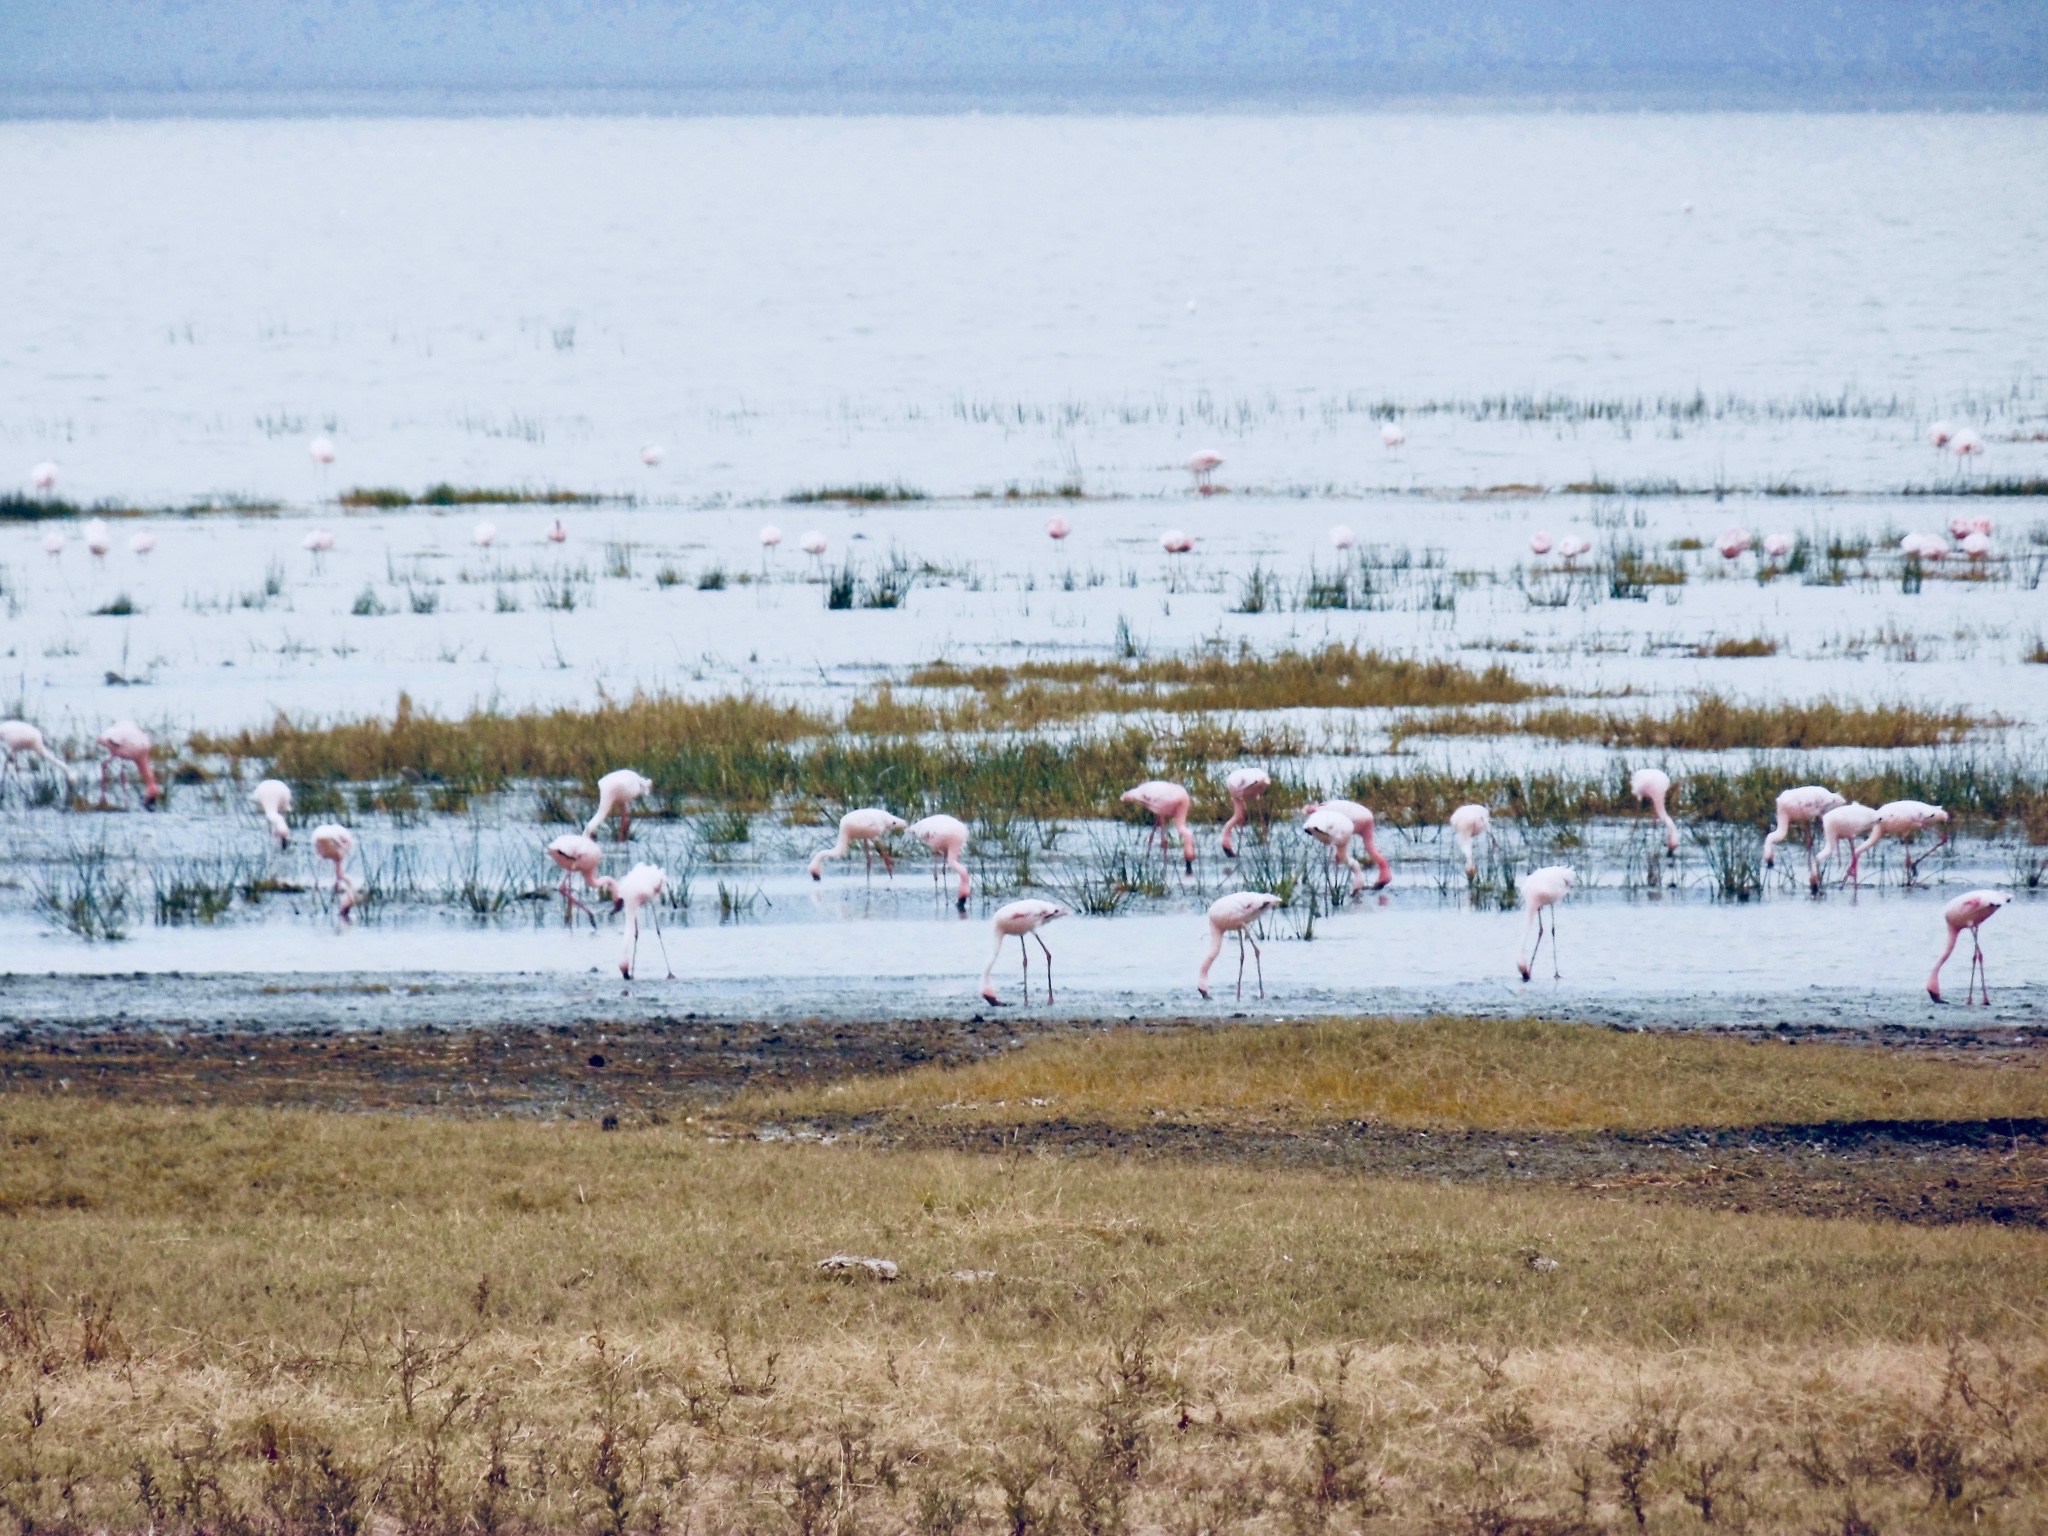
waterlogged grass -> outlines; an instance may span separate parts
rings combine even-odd
[[[870,483],[825,486],[816,488],[794,490],[785,497],[786,502],[797,504],[832,502],[872,504],[922,501],[928,499],[925,491],[897,482],[892,484]]]
[[[1441,1018],[1327,1020],[1283,1025],[1114,1031],[1035,1043],[984,1062],[743,1099],[733,1109],[744,1118],[881,1113],[1004,1123],[1058,1118],[1137,1126],[1164,1114],[1181,1122],[1309,1126],[1363,1120],[1391,1126],[1509,1131],[1626,1130],[1890,1119],[1980,1119],[2048,1115],[2048,1072],[2037,1065],[1985,1064],[1823,1044],[1780,1045],[1692,1035],[1627,1033],[1566,1024]]]
[[[391,509],[411,507],[449,507],[467,505],[592,505],[608,499],[592,493],[582,493],[555,488],[459,487],[442,481],[416,494],[393,487],[353,487],[343,492],[338,499],[343,507],[370,509]]]
[[[0,1280],[0,1389],[15,1410],[0,1470],[0,1499],[20,1530],[787,1532],[1239,1532],[1556,1533],[1699,1528],[1700,1498],[1732,1529],[2036,1529],[2048,1460],[2048,1270],[2039,1233],[1739,1216],[1527,1190],[1390,1182],[1285,1170],[707,1142],[701,1129],[269,1111],[144,1110],[11,1092],[0,1098],[9,1263]],[[833,1280],[815,1266],[835,1252],[890,1258],[898,1281]]]
[[[1904,704],[1853,706],[1833,702],[1742,704],[1717,694],[1704,694],[1669,716],[1556,707],[1518,714],[1467,711],[1404,717],[1392,728],[1395,738],[1462,735],[1489,736],[1529,735],[1622,748],[1700,751],[1923,747],[1960,744],[1979,731],[2000,729],[2006,722],[1961,710],[1931,710]],[[1715,654],[1745,656],[1769,654],[1740,643],[1732,650],[1717,649]]]

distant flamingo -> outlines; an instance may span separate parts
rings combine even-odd
[[[1850,865],[1842,883],[1846,885],[1855,881],[1857,869],[1855,845],[1857,839],[1867,834],[1877,824],[1878,812],[1861,804],[1849,803],[1828,811],[1820,818],[1824,841],[1811,863],[1809,882],[1811,889],[1818,893],[1825,870],[1830,867],[1838,847],[1847,843],[1851,851]]]
[[[1947,446],[1955,434],[1955,430],[1951,424],[1944,419],[1931,424],[1928,434],[1928,440],[1932,446],[1938,449]]]
[[[565,542],[568,536],[567,531],[561,520],[557,517],[552,523],[545,536],[548,541],[555,544],[560,544]]]
[[[1405,430],[1395,422],[1388,421],[1381,427],[1381,437],[1384,446],[1390,450],[1400,448],[1405,442]]]
[[[1809,785],[1785,790],[1776,797],[1776,826],[1763,838],[1765,868],[1774,867],[1776,847],[1787,837],[1794,823],[1807,826],[1809,853],[1811,849],[1813,823],[1820,821],[1830,812],[1847,804],[1846,798],[1824,786]]]
[[[762,527],[759,531],[758,538],[765,551],[774,549],[781,543],[783,535],[781,530],[776,525],[770,524]]]
[[[1786,532],[1778,531],[1765,534],[1763,541],[1764,552],[1773,560],[1781,560],[1792,554],[1798,544],[1795,536]]]
[[[1226,856],[1236,858],[1235,831],[1248,823],[1248,801],[1262,798],[1273,781],[1265,770],[1253,766],[1235,769],[1226,777],[1225,787],[1233,806],[1232,814],[1223,827],[1221,835],[1221,847]]]
[[[1056,514],[1047,521],[1045,528],[1046,535],[1057,542],[1068,538],[1072,531],[1072,525],[1066,517]]]
[[[1221,467],[1225,461],[1222,456],[1211,450],[1204,450],[1194,455],[1188,465],[1198,491],[1205,496],[1213,492],[1213,477],[1215,470]]]
[[[817,531],[809,531],[802,535],[799,546],[805,553],[814,557],[822,556],[827,551],[828,541],[824,535]]]
[[[1723,532],[1716,541],[1716,549],[1725,559],[1734,560],[1750,548],[1751,536],[1747,530],[1739,526],[1732,526]]]
[[[56,462],[44,460],[37,463],[30,469],[29,482],[32,490],[39,494],[47,494],[53,490],[58,480],[59,470]]]
[[[1632,773],[1629,785],[1631,795],[1638,800],[1648,802],[1653,810],[1655,817],[1666,829],[1667,852],[1676,853],[1679,847],[1678,829],[1667,808],[1667,801],[1673,782],[1668,774],[1655,768],[1644,768]]]
[[[1169,554],[1183,554],[1193,552],[1196,540],[1181,529],[1169,529],[1161,535],[1160,541],[1162,549]]]
[[[1906,842],[1919,832],[1936,825],[1944,828],[1939,841],[1917,860],[1908,852],[1905,857],[1907,880],[1909,884],[1916,878],[1919,864],[1950,841],[1951,833],[1948,829],[1949,813],[1944,809],[1922,802],[1904,800],[1886,803],[1878,808],[1874,825],[1867,840],[1852,851],[1851,873],[1853,877],[1861,856],[1868,853],[1888,835]]]
[[[1071,910],[1050,901],[1027,899],[1010,903],[997,910],[992,919],[996,945],[981,979],[981,994],[986,1002],[996,1006],[1007,1006],[994,989],[993,970],[1001,955],[1005,938],[1013,936],[1019,938],[1026,1006],[1030,1001],[1028,970],[1028,949],[1024,941],[1028,934],[1039,943],[1045,959],[1047,1003],[1053,1002],[1052,967],[1050,953],[1038,931],[1046,924],[1071,914]]]
[[[1356,543],[1356,533],[1347,525],[1340,524],[1332,527],[1330,537],[1332,543],[1338,550],[1350,550]]]
[[[95,518],[87,523],[84,534],[85,543],[96,561],[103,560],[112,547],[112,536],[107,524],[101,519]]]
[[[650,444],[642,448],[640,455],[643,465],[651,468],[660,465],[665,457],[665,450],[661,446]]]
[[[934,856],[934,878],[936,883],[941,868],[948,866],[958,874],[957,907],[964,912],[971,892],[970,875],[961,858],[969,840],[969,830],[965,823],[949,815],[934,813],[909,826],[908,833],[925,844]]]
[[[325,435],[314,438],[308,445],[308,452],[313,461],[324,468],[332,463],[336,456],[335,444]]]
[[[1992,540],[1988,534],[1973,530],[1961,538],[1961,547],[1965,555],[1972,561],[1980,561],[1987,558],[1992,548]]]
[[[1979,515],[1971,518],[1969,524],[1971,531],[1983,534],[1988,538],[1994,533],[1995,526],[1992,517]]]
[[[64,774],[67,785],[71,783],[71,770],[66,761],[49,747],[41,730],[29,722],[16,719],[0,721],[0,746],[5,752],[5,762],[0,767],[0,785],[8,773],[21,774],[21,767],[17,760],[17,755],[40,756],[54,765]]]
[[[649,911],[669,980],[675,979],[659,923],[659,899],[665,891],[665,872],[658,866],[639,862],[623,877],[605,882],[612,892],[615,913],[626,913],[626,930],[620,961],[621,976],[631,982],[636,962],[641,910]]]
[[[1236,995],[1241,1001],[1245,945],[1249,942],[1254,958],[1258,984],[1258,995],[1263,999],[1262,955],[1256,941],[1248,931],[1264,912],[1283,904],[1279,896],[1266,892],[1242,891],[1221,897],[1209,906],[1207,915],[1211,939],[1198,973],[1198,990],[1205,999],[1210,998],[1209,977],[1212,965],[1220,953],[1226,932],[1237,933],[1239,948],[1239,966]]]
[[[1120,798],[1124,802],[1138,805],[1156,818],[1156,834],[1162,853],[1170,859],[1172,846],[1169,828],[1178,832],[1186,871],[1192,874],[1195,855],[1194,840],[1187,824],[1192,798],[1184,786],[1168,781],[1155,780],[1142,783],[1124,792]]]
[[[598,872],[602,861],[601,846],[588,834],[570,833],[559,836],[546,846],[545,853],[564,873],[558,889],[565,900],[565,922],[573,926],[575,910],[581,909],[597,927],[597,918],[592,909],[571,892],[572,879],[580,874],[586,889],[608,893],[607,885],[599,880]]]
[[[1384,889],[1393,879],[1391,867],[1376,845],[1374,814],[1360,803],[1343,800],[1332,800],[1303,806],[1304,832],[1332,847],[1337,862],[1352,870],[1354,894],[1363,889],[1364,881],[1363,867],[1351,856],[1350,845],[1353,838],[1362,839],[1367,853],[1376,866],[1375,889]],[[1347,825],[1351,835],[1343,835]]]
[[[1546,531],[1538,530],[1532,536],[1530,540],[1530,546],[1533,553],[1540,557],[1550,553],[1553,546],[1552,536]]]
[[[1946,905],[1943,916],[1948,929],[1948,940],[1928,979],[1927,989],[1932,1001],[1943,1002],[1939,986],[1940,974],[1956,945],[1961,931],[1966,928],[1972,933],[1973,947],[1970,988],[1966,993],[1966,1006],[1975,999],[1977,987],[1981,976],[1983,1005],[1989,1007],[1988,976],[1981,950],[1980,930],[1982,923],[2013,899],[2010,893],[1986,889],[1963,893]]]
[[[316,528],[305,535],[301,544],[311,555],[316,572],[324,567],[324,555],[335,547],[335,536],[331,531],[323,528]]]
[[[1550,931],[1553,954],[1553,979],[1560,978],[1555,936],[1555,908],[1570,892],[1575,882],[1575,872],[1570,866],[1554,865],[1533,871],[1522,881],[1522,901],[1528,916],[1522,951],[1518,958],[1518,968],[1525,983],[1532,978],[1533,963],[1540,950],[1543,934],[1543,914],[1547,909],[1551,912]]]
[[[65,535],[61,531],[53,529],[45,535],[42,541],[42,546],[46,553],[54,557],[61,556],[66,543]]]
[[[619,817],[618,842],[626,842],[630,835],[631,807],[636,800],[652,792],[654,786],[651,780],[633,770],[621,768],[605,775],[598,780],[599,801],[597,810],[584,829],[584,836],[594,838],[606,819],[616,810]]]
[[[809,864],[809,873],[814,880],[822,880],[824,860],[848,857],[853,842],[861,842],[866,857],[867,876],[871,880],[873,859],[878,852],[885,863],[885,872],[893,879],[893,860],[884,839],[907,828],[905,821],[882,808],[871,807],[850,811],[840,818],[837,838],[834,844],[816,853]]]
[[[1465,871],[1469,879],[1476,876],[1475,844],[1482,836],[1491,842],[1491,813],[1487,806],[1479,804],[1467,804],[1454,809],[1449,818],[1449,823],[1465,861]]]
[[[109,773],[119,761],[134,765],[143,786],[145,809],[155,810],[161,794],[151,763],[152,740],[140,726],[131,720],[116,722],[97,738],[97,743],[107,754],[102,763],[102,807],[107,803]]]
[[[1898,547],[1903,555],[1939,562],[1950,552],[1947,542],[1937,535],[1922,533],[1909,533],[1901,538]]]
[[[289,786],[283,781],[267,777],[255,786],[251,798],[268,824],[272,835],[276,838],[280,851],[290,847],[290,826],[287,818],[292,808],[292,794]]]
[[[1590,552],[1592,547],[1591,542],[1582,536],[1575,534],[1567,534],[1558,540],[1555,547],[1558,555],[1569,567],[1579,558]]]
[[[311,834],[312,845],[317,858],[332,862],[335,874],[333,890],[340,898],[338,917],[343,922],[348,922],[353,909],[360,901],[362,887],[345,873],[345,862],[355,851],[356,839],[347,827],[329,823],[314,828]]]
[[[1961,512],[1950,517],[1947,528],[1950,539],[1961,541],[1973,528],[1972,520]]]
[[[494,542],[498,533],[496,525],[488,520],[478,522],[473,532],[474,542],[481,548],[489,548]]]
[[[1979,436],[1973,431],[1965,429],[1956,433],[1949,446],[1951,451],[1959,457],[1966,458],[1983,454],[1985,450],[1985,445]]]

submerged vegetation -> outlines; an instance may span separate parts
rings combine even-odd
[[[793,490],[785,497],[785,501],[795,504],[828,502],[865,503],[869,504],[923,501],[929,498],[924,491],[906,485],[899,481],[893,484],[863,483]]]
[[[338,500],[343,507],[366,509],[395,509],[411,507],[448,507],[468,505],[588,505],[612,499],[592,493],[582,493],[556,488],[458,487],[443,481],[415,494],[399,488],[381,487],[354,487],[342,492]]]

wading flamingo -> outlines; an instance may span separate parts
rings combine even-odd
[[[473,531],[473,540],[481,548],[487,549],[494,543],[498,533],[496,525],[489,520],[478,522]]]
[[[1072,533],[1072,526],[1069,520],[1063,516],[1056,514],[1047,521],[1045,528],[1047,536],[1057,542],[1065,539]]]
[[[1558,540],[1555,547],[1556,553],[1569,567],[1579,558],[1590,552],[1592,547],[1591,542],[1582,536],[1575,534],[1567,534]]]
[[[607,818],[615,809],[619,817],[618,842],[628,841],[630,833],[631,808],[633,803],[653,790],[653,782],[633,769],[619,769],[605,775],[598,781],[599,802],[597,810],[584,829],[584,836],[594,837]]]
[[[1966,993],[1966,1006],[1975,999],[1977,987],[1981,977],[1983,1005],[1989,1007],[1988,976],[1981,951],[1980,930],[1982,923],[2013,899],[2010,893],[1986,889],[1964,893],[1947,904],[1943,914],[1948,930],[1948,941],[1928,978],[1927,989],[1932,1001],[1943,1002],[1939,985],[1941,971],[1955,948],[1962,930],[1966,928],[1971,932],[1973,943],[1970,989]]]
[[[1747,530],[1739,526],[1731,526],[1718,537],[1715,546],[1724,559],[1734,560],[1749,549],[1752,538]]]
[[[622,878],[603,882],[611,891],[614,913],[626,913],[626,930],[620,961],[621,976],[630,983],[636,962],[641,910],[648,910],[656,934],[668,979],[675,979],[659,923],[659,899],[665,890],[665,872],[658,866],[639,862]]]
[[[1808,785],[1782,791],[1776,798],[1776,823],[1774,829],[1765,835],[1763,846],[1765,868],[1773,868],[1777,845],[1786,839],[1794,823],[1806,826],[1809,852],[1811,857],[1813,824],[1825,817],[1827,813],[1846,805],[1846,798],[1824,786]]]
[[[1853,876],[1861,856],[1868,853],[1888,835],[1906,842],[1919,832],[1933,826],[1943,827],[1939,841],[1917,860],[1909,851],[1905,856],[1907,879],[1909,885],[1916,877],[1919,864],[1949,842],[1951,834],[1948,829],[1949,813],[1944,809],[1922,802],[1904,800],[1887,803],[1878,808],[1875,823],[1867,840],[1852,851],[1851,872]]]
[[[1561,977],[1556,949],[1555,928],[1555,908],[1570,892],[1575,882],[1575,872],[1570,866],[1554,865],[1533,871],[1522,883],[1523,904],[1528,916],[1522,952],[1518,957],[1518,969],[1525,983],[1532,978],[1533,964],[1541,945],[1543,933],[1543,913],[1549,909],[1554,979]]]
[[[1951,424],[1945,420],[1934,422],[1929,429],[1928,442],[1937,449],[1946,447],[1954,436],[1955,430]]]
[[[32,489],[39,494],[47,494],[53,490],[58,480],[59,469],[55,461],[39,461],[30,469],[29,482]]]
[[[1236,858],[1235,831],[1249,822],[1247,801],[1256,799],[1261,800],[1271,784],[1271,777],[1265,770],[1254,767],[1244,767],[1232,771],[1226,778],[1225,787],[1233,806],[1232,814],[1222,829],[1221,848],[1226,856]]]
[[[1155,831],[1163,856],[1170,859],[1172,846],[1170,830],[1179,835],[1186,872],[1192,873],[1195,854],[1195,843],[1187,824],[1192,798],[1184,786],[1168,781],[1155,780],[1142,783],[1124,792],[1120,798],[1125,803],[1137,804],[1156,819]]]
[[[1205,999],[1210,998],[1209,977],[1212,965],[1220,953],[1226,932],[1235,932],[1238,938],[1239,962],[1236,995],[1241,1001],[1245,945],[1249,942],[1254,958],[1258,983],[1258,995],[1263,998],[1262,956],[1256,941],[1248,931],[1264,912],[1283,904],[1279,896],[1264,892],[1243,891],[1227,895],[1212,903],[1206,914],[1211,938],[1198,973],[1198,990]]]
[[[145,557],[155,549],[157,542],[155,535],[144,529],[134,534],[129,541],[129,548],[137,557]]]
[[[1376,846],[1374,814],[1362,804],[1345,800],[1333,800],[1302,806],[1304,817],[1312,818],[1324,811],[1332,812],[1350,824],[1353,836],[1363,840],[1366,852],[1376,866],[1375,889],[1383,889],[1392,882],[1393,874],[1389,863]],[[1363,868],[1351,857],[1348,838],[1340,846],[1335,839],[1336,828],[1333,823],[1324,822],[1326,833],[1308,832],[1319,840],[1330,844],[1337,855],[1337,861],[1352,869],[1354,877],[1353,893],[1363,887]],[[1304,831],[1310,830],[1305,822]]]
[[[324,569],[324,555],[335,547],[335,536],[331,531],[324,528],[317,528],[305,534],[301,546],[311,554],[314,567],[316,571]]]
[[[640,453],[642,464],[650,468],[660,465],[665,457],[665,449],[658,445],[650,444],[643,447]]]
[[[862,843],[866,859],[867,876],[871,880],[874,855],[879,852],[889,876],[893,879],[893,859],[884,840],[891,835],[906,830],[907,822],[884,809],[871,807],[851,811],[840,818],[836,843],[815,853],[809,865],[809,873],[814,880],[822,880],[822,863],[827,860],[848,857],[852,842]]]
[[[1853,802],[1828,810],[1821,818],[1823,842],[1812,861],[1809,883],[1812,890],[1818,893],[1825,870],[1830,867],[1838,847],[1846,843],[1851,849],[1850,866],[1842,882],[1845,886],[1856,879],[1855,841],[1876,826],[1878,812],[1870,808]]]
[[[324,468],[332,463],[336,456],[335,444],[325,435],[314,438],[308,445],[309,456],[318,465]]]
[[[969,830],[965,823],[950,815],[936,814],[924,818],[908,827],[909,833],[927,846],[934,856],[933,874],[936,884],[942,869],[948,866],[958,874],[957,905],[962,912],[966,910],[971,889],[969,873],[961,859],[969,839]]]
[[[1182,530],[1170,529],[1162,534],[1160,540],[1162,549],[1168,554],[1183,554],[1192,552],[1195,547],[1195,538]]]
[[[84,541],[96,561],[103,560],[112,547],[112,535],[106,523],[102,519],[95,518],[87,523],[84,533]]]
[[[814,557],[822,557],[828,547],[828,542],[823,533],[815,530],[803,533],[798,545],[805,553]]]
[[[61,556],[66,543],[65,535],[61,531],[53,529],[45,535],[42,541],[42,546],[46,553],[54,557]]]
[[[1679,847],[1679,831],[1667,808],[1667,801],[1673,782],[1668,774],[1655,768],[1644,768],[1633,772],[1629,785],[1631,796],[1652,806],[1655,817],[1665,828],[1667,852],[1676,853]]]
[[[1405,430],[1395,422],[1390,421],[1383,424],[1381,431],[1382,444],[1388,449],[1397,449],[1405,443]]]
[[[1222,456],[1210,449],[1196,453],[1187,465],[1192,475],[1197,489],[1203,496],[1213,493],[1213,473],[1225,463]]]
[[[1782,531],[1766,533],[1763,540],[1763,547],[1767,556],[1774,560],[1781,560],[1792,554],[1796,547],[1797,541],[1794,535]]]
[[[1340,551],[1350,550],[1356,543],[1356,533],[1347,525],[1338,524],[1330,530],[1331,543]]]
[[[102,806],[106,805],[109,774],[119,762],[127,762],[135,768],[143,786],[145,808],[154,811],[161,796],[161,791],[153,772],[151,760],[152,740],[138,724],[131,720],[116,722],[97,738],[97,744],[108,754],[102,761]]]
[[[356,839],[347,827],[330,823],[313,828],[310,838],[317,858],[333,863],[335,874],[333,889],[339,898],[338,919],[348,923],[354,906],[360,901],[361,886],[345,873],[345,862],[355,851]]]
[[[1045,958],[1047,1001],[1051,1005],[1053,997],[1050,953],[1039,931],[1045,924],[1071,914],[1069,909],[1049,901],[1028,899],[1009,903],[993,915],[995,946],[981,979],[981,994],[986,1002],[996,1006],[1007,1006],[994,989],[993,970],[1001,955],[1005,938],[1018,937],[1022,956],[1025,1003],[1029,1005],[1028,952],[1025,939],[1028,934],[1039,943]]]
[[[1549,554],[1553,547],[1553,541],[1551,536],[1547,531],[1539,530],[1531,535],[1530,546],[1533,553],[1539,557]]]
[[[1469,879],[1476,876],[1475,845],[1482,836],[1492,842],[1490,809],[1481,804],[1467,804],[1454,809],[1449,818],[1449,823],[1465,861],[1465,870]]]
[[[49,747],[41,730],[28,722],[15,719],[0,721],[0,746],[5,752],[5,763],[0,768],[0,780],[8,773],[21,774],[18,755],[39,756],[49,761],[64,774],[67,784],[72,780],[70,766]]]
[[[1945,558],[1949,551],[1948,543],[1938,535],[1921,533],[1909,533],[1901,538],[1898,548],[1903,555],[1937,562]]]
[[[557,518],[552,523],[545,535],[548,541],[555,544],[560,544],[565,542],[568,536],[567,531],[561,520]]]
[[[1951,451],[1958,456],[1964,458],[1984,454],[1985,446],[1980,437],[1973,430],[1965,429],[1956,433],[1949,446]]]
[[[780,529],[776,525],[770,524],[762,527],[759,531],[758,538],[765,552],[773,549],[781,543],[783,535]]]
[[[1991,535],[1973,530],[1961,537],[1960,546],[1964,554],[1972,561],[1980,561],[1988,557],[1992,547]]]
[[[565,900],[565,922],[573,927],[575,911],[579,909],[591,918],[594,929],[598,924],[597,917],[590,907],[571,892],[572,879],[580,873],[586,890],[596,890],[603,894],[612,894],[598,875],[602,857],[600,846],[592,836],[571,832],[558,837],[548,844],[544,850],[548,858],[565,873],[558,888]]]
[[[251,798],[267,823],[281,850],[288,850],[290,845],[290,827],[287,819],[292,808],[292,796],[290,788],[284,781],[267,777],[255,786]]]

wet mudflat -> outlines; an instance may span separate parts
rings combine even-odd
[[[1014,1016],[913,1020],[605,1020],[495,1026],[276,1030],[16,1027],[0,1038],[0,1082],[6,1093],[160,1105],[287,1108],[460,1117],[570,1118],[601,1121],[607,1129],[696,1121],[708,1136],[825,1142],[904,1150],[954,1149],[999,1155],[1100,1156],[1307,1168],[1414,1179],[1574,1189],[1602,1199],[1930,1224],[1973,1223],[2048,1227],[2048,1119],[1847,1119],[1820,1123],[1560,1131],[1430,1128],[1250,1115],[1192,1123],[1168,1116],[1135,1126],[1055,1113],[997,1124],[914,1110],[780,1119],[765,1116],[758,1092],[975,1062],[1039,1041],[1100,1031],[1103,1022]],[[2036,1067],[2048,1042],[2032,1031],[1969,1029],[1709,1029],[1718,1038],[1844,1044],[1879,1053]]]

